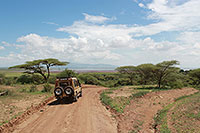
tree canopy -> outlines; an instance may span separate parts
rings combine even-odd
[[[115,69],[117,70],[117,71],[122,74],[126,74],[128,77],[131,83],[133,83],[133,80],[136,75],[137,71],[137,67],[133,66],[122,66]]]
[[[179,65],[179,62],[175,60],[170,60],[172,61],[164,61],[155,65],[155,69],[154,67],[153,72],[156,82],[157,80],[158,87],[160,88],[162,83],[169,75],[170,74],[173,72],[177,71],[175,70],[180,70],[176,67],[174,66]]]
[[[137,66],[137,70],[141,78],[141,83],[145,85],[146,85],[148,81],[152,80],[154,75],[153,76],[153,71],[155,67],[155,65],[151,64],[142,64]]]
[[[24,69],[25,71],[25,73],[32,74],[38,73],[38,74],[42,75],[43,79],[44,77],[45,82],[47,82],[49,78],[50,74],[50,67],[55,66],[64,66],[68,64],[70,62],[62,62],[57,59],[51,58],[47,58],[49,59],[42,59],[30,61],[28,61],[24,64],[13,66],[8,68],[10,69],[17,68]]]

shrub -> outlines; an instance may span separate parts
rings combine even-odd
[[[1,73],[0,74],[0,84],[3,84],[5,81],[4,82],[5,78],[5,74]]]
[[[55,84],[56,76],[52,75],[49,77],[49,78],[48,82],[52,84]]]
[[[4,95],[5,96],[10,96],[14,95],[13,91],[7,89],[5,90],[0,90],[0,93],[5,92]]]
[[[102,84],[98,79],[94,77],[89,74],[82,74],[78,76],[78,77],[82,83],[96,85],[102,85]]]
[[[31,77],[31,83],[38,84],[44,83],[44,80],[42,76],[37,74],[33,74]]]
[[[31,76],[32,75],[25,74],[23,75],[22,75],[17,79],[17,83],[26,84],[32,83],[33,82]]]
[[[32,85],[29,90],[29,92],[34,92],[38,91],[37,86],[36,85]]]
[[[47,83],[43,85],[43,89],[42,92],[51,92],[52,88],[53,87],[49,84]]]
[[[115,85],[116,86],[130,85],[131,85],[130,80],[127,78],[120,78]]]
[[[76,77],[78,75],[72,70],[65,69],[65,70],[61,72],[58,74],[57,73],[57,77]]]
[[[11,85],[16,84],[17,80],[17,77],[6,77],[4,81],[5,85]]]
[[[18,78],[17,79],[17,83],[26,84],[40,84],[44,82],[44,80],[42,76],[37,74],[30,75],[28,74],[24,74],[22,75]]]

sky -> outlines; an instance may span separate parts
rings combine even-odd
[[[155,64],[167,60],[178,60],[182,68],[200,68],[200,0],[0,0],[0,67],[7,67],[24,63],[26,61],[49,58],[56,58],[62,61],[66,61],[74,63],[95,64],[111,64],[119,66],[128,65],[137,65],[147,63],[151,63]]]

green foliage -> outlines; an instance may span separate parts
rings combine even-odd
[[[32,75],[30,75],[24,74],[26,75],[22,75],[17,79],[17,83],[26,84],[32,83],[33,82],[31,76]]]
[[[4,73],[0,73],[0,84],[3,84],[5,81],[5,74]]]
[[[23,85],[19,90],[19,92],[24,93],[29,93],[38,92],[38,89],[36,85],[34,84],[30,85],[32,86],[28,85]]]
[[[17,77],[6,77],[4,81],[4,84],[7,85],[13,85],[17,83]]]
[[[100,94],[100,98],[102,102],[103,103],[108,106],[109,106],[113,109],[120,113],[123,113],[125,107],[129,104],[130,104],[130,101],[134,98],[138,98],[143,96],[149,92],[150,91],[146,91],[142,90],[136,93],[134,93],[130,96],[126,97],[122,96],[119,96],[112,98],[108,95],[111,94],[112,94],[114,90],[118,89],[120,88],[112,88],[108,90],[106,90]]]
[[[177,132],[194,132],[199,131],[200,127],[196,126],[198,125],[198,122],[196,121],[200,120],[200,97],[200,93],[198,92],[190,95],[188,95],[182,96],[176,99],[175,98],[175,102],[168,105],[158,112],[156,116],[154,118],[154,122],[155,120],[154,126],[158,127],[159,126],[160,128],[160,132],[163,133],[170,133],[170,129],[168,127],[167,120],[167,115],[170,109],[172,113],[173,112],[169,117],[173,118],[171,120],[174,124],[172,125],[176,131]]]
[[[61,72],[56,76],[59,77],[76,77],[77,75],[77,73],[76,73],[72,70],[65,69],[65,70]]]
[[[100,94],[100,98],[101,100],[104,104],[109,106],[115,110],[120,113],[122,113],[127,104],[130,104],[130,100],[129,97],[120,97],[110,98],[107,94],[111,93],[109,92],[104,92]]]
[[[190,79],[191,80],[190,84],[196,87],[199,87],[200,85],[200,67],[199,69],[195,69],[190,71],[189,73]]]
[[[142,97],[143,96],[147,94],[148,93],[150,92],[148,91],[140,91],[131,95],[131,99],[136,98]]]
[[[56,76],[55,75],[51,75],[49,78],[48,83],[53,84],[55,84],[56,78]]]
[[[32,82],[30,83],[36,84],[40,84],[44,83],[44,80],[42,76],[37,74],[32,74],[34,75],[31,75]]]
[[[173,108],[173,104],[169,104],[169,105],[165,107],[157,113],[155,117],[154,118],[154,123],[155,121],[154,126],[156,126],[160,125],[160,133],[170,133],[171,132],[169,128],[168,129],[167,120],[167,113],[172,106]]]
[[[133,79],[135,79],[137,74],[137,67],[133,66],[123,66],[116,68],[117,71],[122,74],[127,76],[127,78],[129,78],[131,84],[133,85]]]
[[[131,84],[130,79],[126,78],[120,78],[119,80],[118,78],[117,84],[116,82],[115,86],[119,86],[132,85],[132,82]]]
[[[170,73],[169,72],[168,77],[165,78],[163,82],[163,88],[168,88],[173,89],[182,88],[187,85],[185,84],[184,83],[184,77],[185,79],[184,75],[176,71],[177,72]]]
[[[144,85],[151,83],[154,77],[153,72],[154,68],[155,70],[155,65],[151,64],[142,64],[137,66],[137,70],[141,78],[139,79],[141,80],[140,83]]]
[[[43,89],[42,92],[51,92],[53,88],[52,87],[50,84],[47,83],[43,85]]]
[[[21,75],[18,79],[17,77],[17,83],[26,84],[40,84],[44,82],[43,78],[42,77],[42,76],[34,74],[32,75],[25,74]]]
[[[157,82],[158,87],[160,88],[163,83],[163,82],[169,75],[169,74],[174,72],[179,71],[179,68],[173,66],[179,65],[179,62],[175,60],[171,60],[173,61],[164,61],[160,63],[156,64],[155,68],[153,70],[154,77]]]
[[[6,90],[0,90],[0,93],[4,92],[6,93],[2,96],[13,96],[14,94],[14,92],[8,89],[4,89]]]
[[[29,92],[37,92],[38,90],[36,85],[31,85]]]
[[[41,59],[32,61],[28,61],[24,64],[20,65],[18,65],[8,68],[11,69],[15,68],[27,70],[26,71],[25,73],[32,74],[38,73],[39,74],[43,77],[45,82],[47,82],[49,78],[50,74],[50,67],[55,66],[64,66],[68,64],[68,62],[61,62],[57,59],[50,58],[46,59]],[[46,73],[47,71],[47,75]]]

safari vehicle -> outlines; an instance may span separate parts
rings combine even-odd
[[[57,100],[60,100],[65,98],[70,100],[77,101],[77,98],[82,96],[82,88],[80,83],[78,79],[76,78],[61,77],[57,77],[55,85],[54,93]]]

